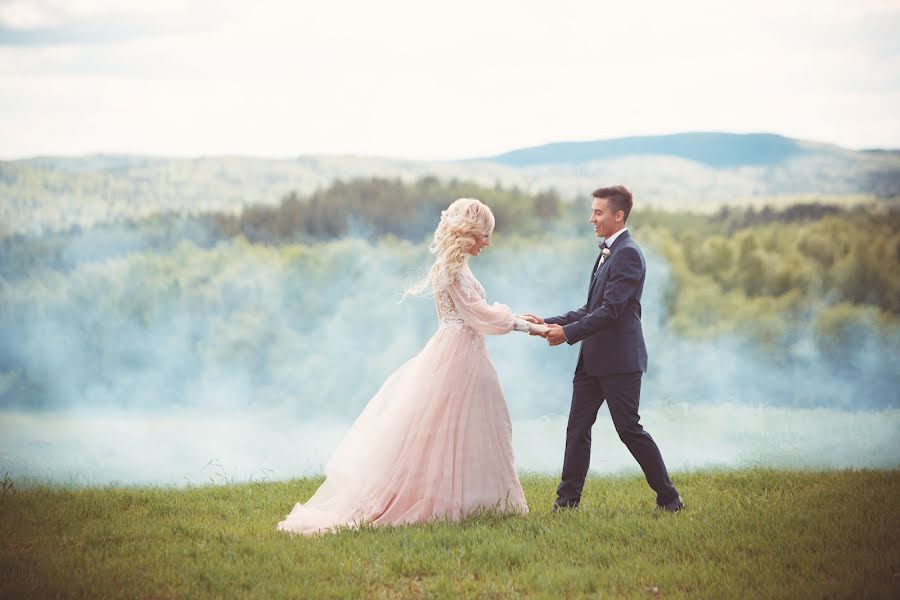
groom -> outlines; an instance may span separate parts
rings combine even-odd
[[[553,510],[578,507],[590,462],[591,431],[600,407],[605,399],[619,437],[640,465],[650,486],[656,493],[657,507],[676,513],[683,508],[682,500],[670,479],[656,443],[640,424],[638,411],[642,373],[647,369],[647,355],[641,328],[641,296],[646,272],[644,255],[632,239],[625,225],[633,205],[632,194],[622,186],[597,189],[593,194],[591,222],[598,237],[602,237],[601,252],[594,264],[587,301],[583,307],[560,316],[544,319],[530,314],[525,316],[534,323],[547,324],[550,330],[542,335],[552,345],[582,343],[573,381],[573,393],[569,416],[562,474]]]

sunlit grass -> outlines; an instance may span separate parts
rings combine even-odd
[[[0,504],[0,597],[264,597],[573,597],[585,595],[611,597],[850,597],[896,597],[900,589],[900,471],[842,471],[808,472],[749,470],[697,472],[674,477],[688,508],[677,516],[653,510],[653,496],[640,476],[590,478],[581,510],[550,514],[556,481],[550,476],[527,475],[522,479],[531,511],[527,516],[484,514],[459,523],[443,522],[396,528],[370,528],[317,538],[293,537],[274,529],[297,500],[307,500],[322,479],[174,488],[74,488],[43,486],[21,489],[6,485]]]

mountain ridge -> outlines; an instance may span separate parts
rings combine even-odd
[[[424,163],[460,163],[489,162],[516,167],[559,164],[580,164],[597,160],[609,160],[633,156],[674,156],[716,168],[747,166],[772,166],[790,158],[813,154],[835,154],[900,155],[900,149],[888,148],[868,148],[857,150],[830,143],[789,137],[769,132],[742,133],[707,131],[691,131],[668,134],[628,136],[588,140],[558,141],[509,150],[498,154],[450,160],[431,160],[351,153],[305,154],[276,157],[227,153],[178,156],[113,152],[99,152],[74,155],[55,155],[51,154],[1,160],[0,163],[23,163],[50,168],[67,163],[92,163],[91,169],[106,164],[112,168],[167,161],[186,161],[208,159],[233,159],[270,161],[318,160],[327,159],[364,159]]]
[[[697,131],[659,135],[631,136],[581,141],[563,141],[516,149],[500,154],[474,159],[519,167],[554,164],[579,164],[596,160],[604,160],[640,155],[673,156],[690,160],[715,168],[747,166],[771,166],[782,163],[788,159],[818,152],[838,153],[857,152],[839,146],[792,138],[772,133],[742,133]]]

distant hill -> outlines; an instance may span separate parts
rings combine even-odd
[[[893,156],[900,157],[900,149],[893,149],[873,148],[868,149],[863,149],[862,152],[871,154],[876,155],[888,155]]]
[[[240,212],[245,205],[276,204],[290,191],[305,195],[328,186],[334,181],[365,177],[397,178],[409,183],[426,176],[522,190],[528,194],[554,188],[564,201],[584,197],[601,185],[626,184],[642,204],[673,208],[707,209],[723,205],[762,201],[771,204],[854,199],[896,202],[900,199],[900,152],[892,150],[859,151],[771,134],[686,133],[662,136],[633,137],[589,142],[566,142],[516,150],[498,156],[460,161],[421,161],[365,156],[302,156],[285,160],[243,156],[210,156],[187,158],[103,154],[71,157],[42,157],[0,162],[0,238],[13,233],[64,229],[165,212]]]
[[[742,134],[706,132],[689,132],[669,135],[627,137],[594,141],[554,143],[516,150],[495,156],[478,159],[517,167],[557,164],[573,164],[643,155],[674,156],[716,168],[746,166],[772,166],[813,151],[809,146],[797,140],[769,133]]]

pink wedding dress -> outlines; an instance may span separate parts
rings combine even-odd
[[[391,374],[354,423],[325,467],[326,480],[305,504],[297,503],[276,530],[309,535],[365,524],[379,526],[421,522],[436,519],[458,519],[481,508],[528,513],[528,509],[515,467],[509,412],[499,380],[485,347],[483,335],[527,330],[528,324],[515,316],[506,305],[485,303],[485,292],[466,264],[450,287],[434,292],[440,327],[420,353]]]

